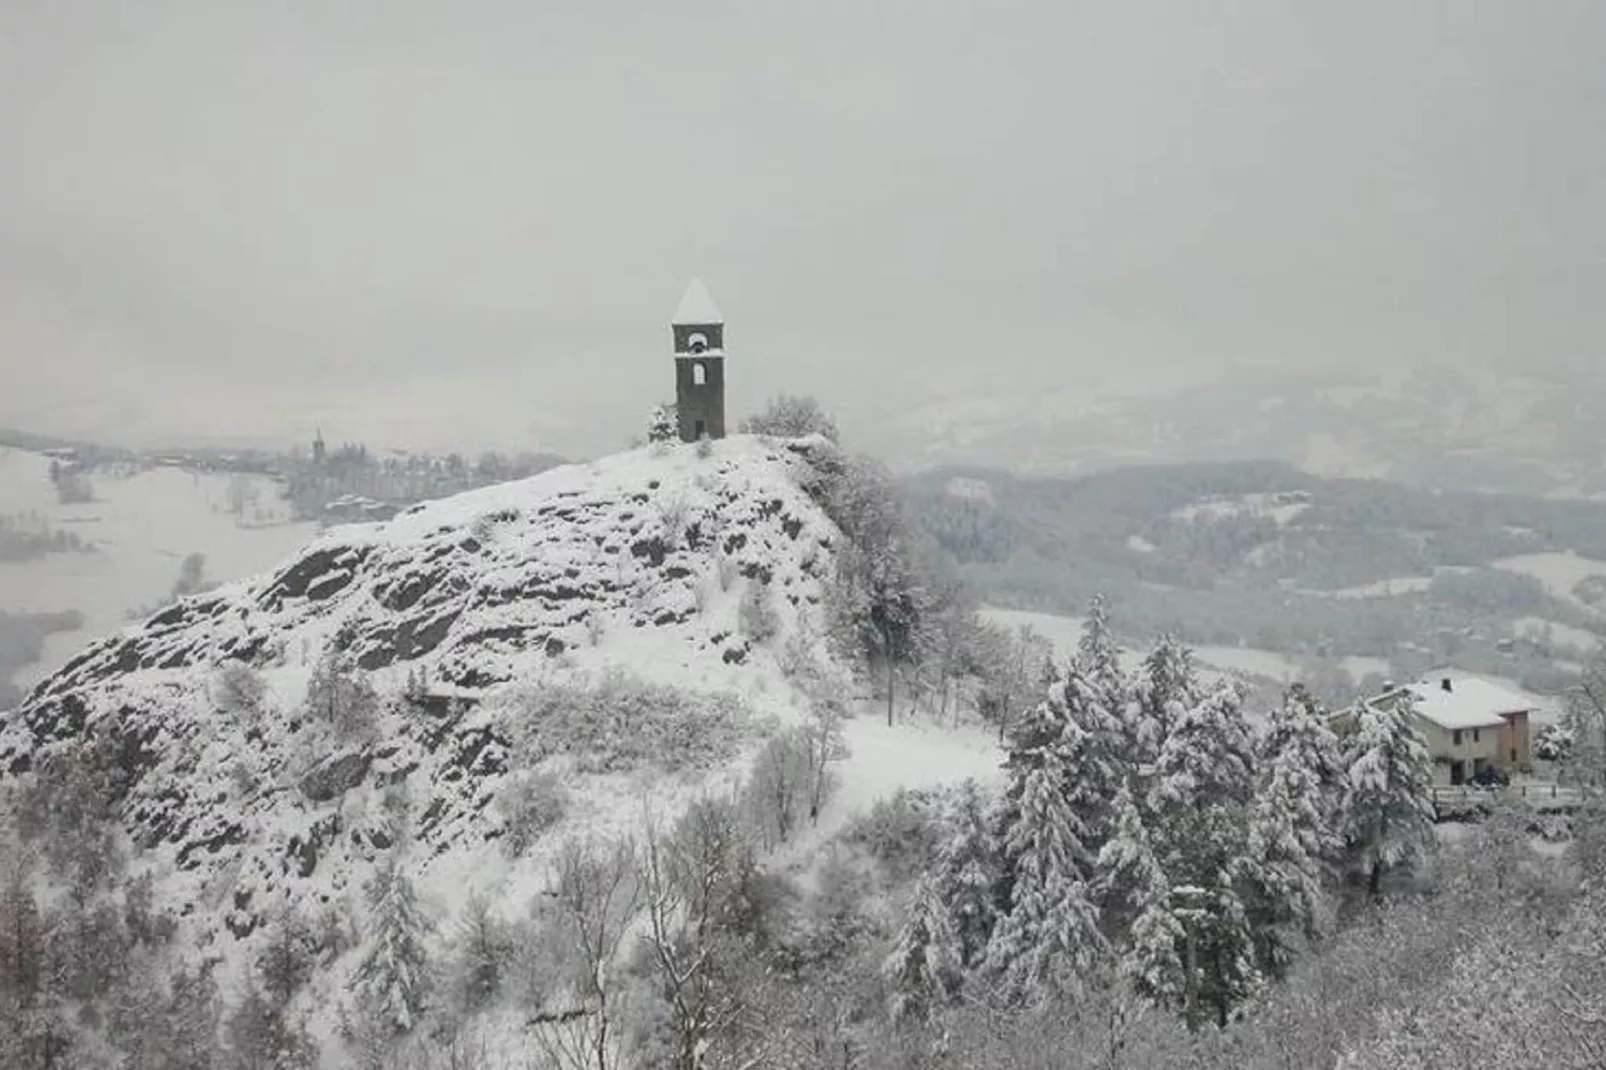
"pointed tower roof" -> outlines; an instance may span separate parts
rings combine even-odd
[[[723,323],[722,316],[702,281],[695,277],[689,285],[676,311],[672,323],[679,325],[703,325]]]

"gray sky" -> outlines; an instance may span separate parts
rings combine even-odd
[[[321,422],[333,436],[396,445],[610,450],[641,429],[645,409],[672,392],[666,321],[690,275],[704,276],[728,318],[735,409],[779,389],[816,393],[853,427],[1002,382],[1023,396],[1256,363],[1437,361],[1582,367],[1606,359],[1606,6],[1600,0],[1174,3],[684,0],[95,3],[5,0],[0,11],[0,423],[137,440],[226,435],[292,439]]]

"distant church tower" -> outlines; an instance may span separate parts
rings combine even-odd
[[[725,436],[723,319],[702,281],[695,278],[686,290],[671,324],[676,368],[676,406],[679,438],[684,442],[694,442],[704,437],[719,439]]]

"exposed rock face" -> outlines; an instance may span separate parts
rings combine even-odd
[[[682,686],[774,691],[775,649],[818,633],[821,593],[838,535],[811,495],[836,456],[822,440],[789,442],[734,436],[701,458],[693,447],[638,451],[420,505],[387,522],[334,529],[272,574],[191,597],[87,648],[0,720],[0,776],[27,773],[43,750],[95,739],[114,762],[117,806],[147,865],[164,874],[167,901],[242,938],[287,897],[324,899],[351,894],[378,853],[391,848],[399,807],[413,857],[464,867],[502,833],[493,799],[509,768],[514,740],[482,699],[509,681],[529,682],[620,667]],[[346,747],[303,702],[311,669],[331,649],[370,674],[381,698],[374,743]],[[213,699],[213,670],[229,662],[246,662],[262,672],[269,697],[256,716],[227,712]],[[738,603],[745,587],[761,583],[781,622],[776,636],[759,646],[740,634]],[[416,669],[427,673],[430,694],[403,699],[403,682]]]

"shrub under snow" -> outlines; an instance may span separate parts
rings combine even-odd
[[[567,812],[569,797],[568,791],[558,777],[550,773],[536,772],[515,776],[498,795],[497,804],[505,820],[504,846],[511,857],[520,857],[548,830],[557,824]]]
[[[733,757],[751,722],[752,716],[737,695],[720,692],[695,692],[649,682],[615,671],[594,682],[545,683],[518,689],[503,698],[510,734],[516,742],[522,764],[529,767],[561,754],[574,758],[578,771],[593,774],[627,772],[651,764],[670,772],[717,767]]]

